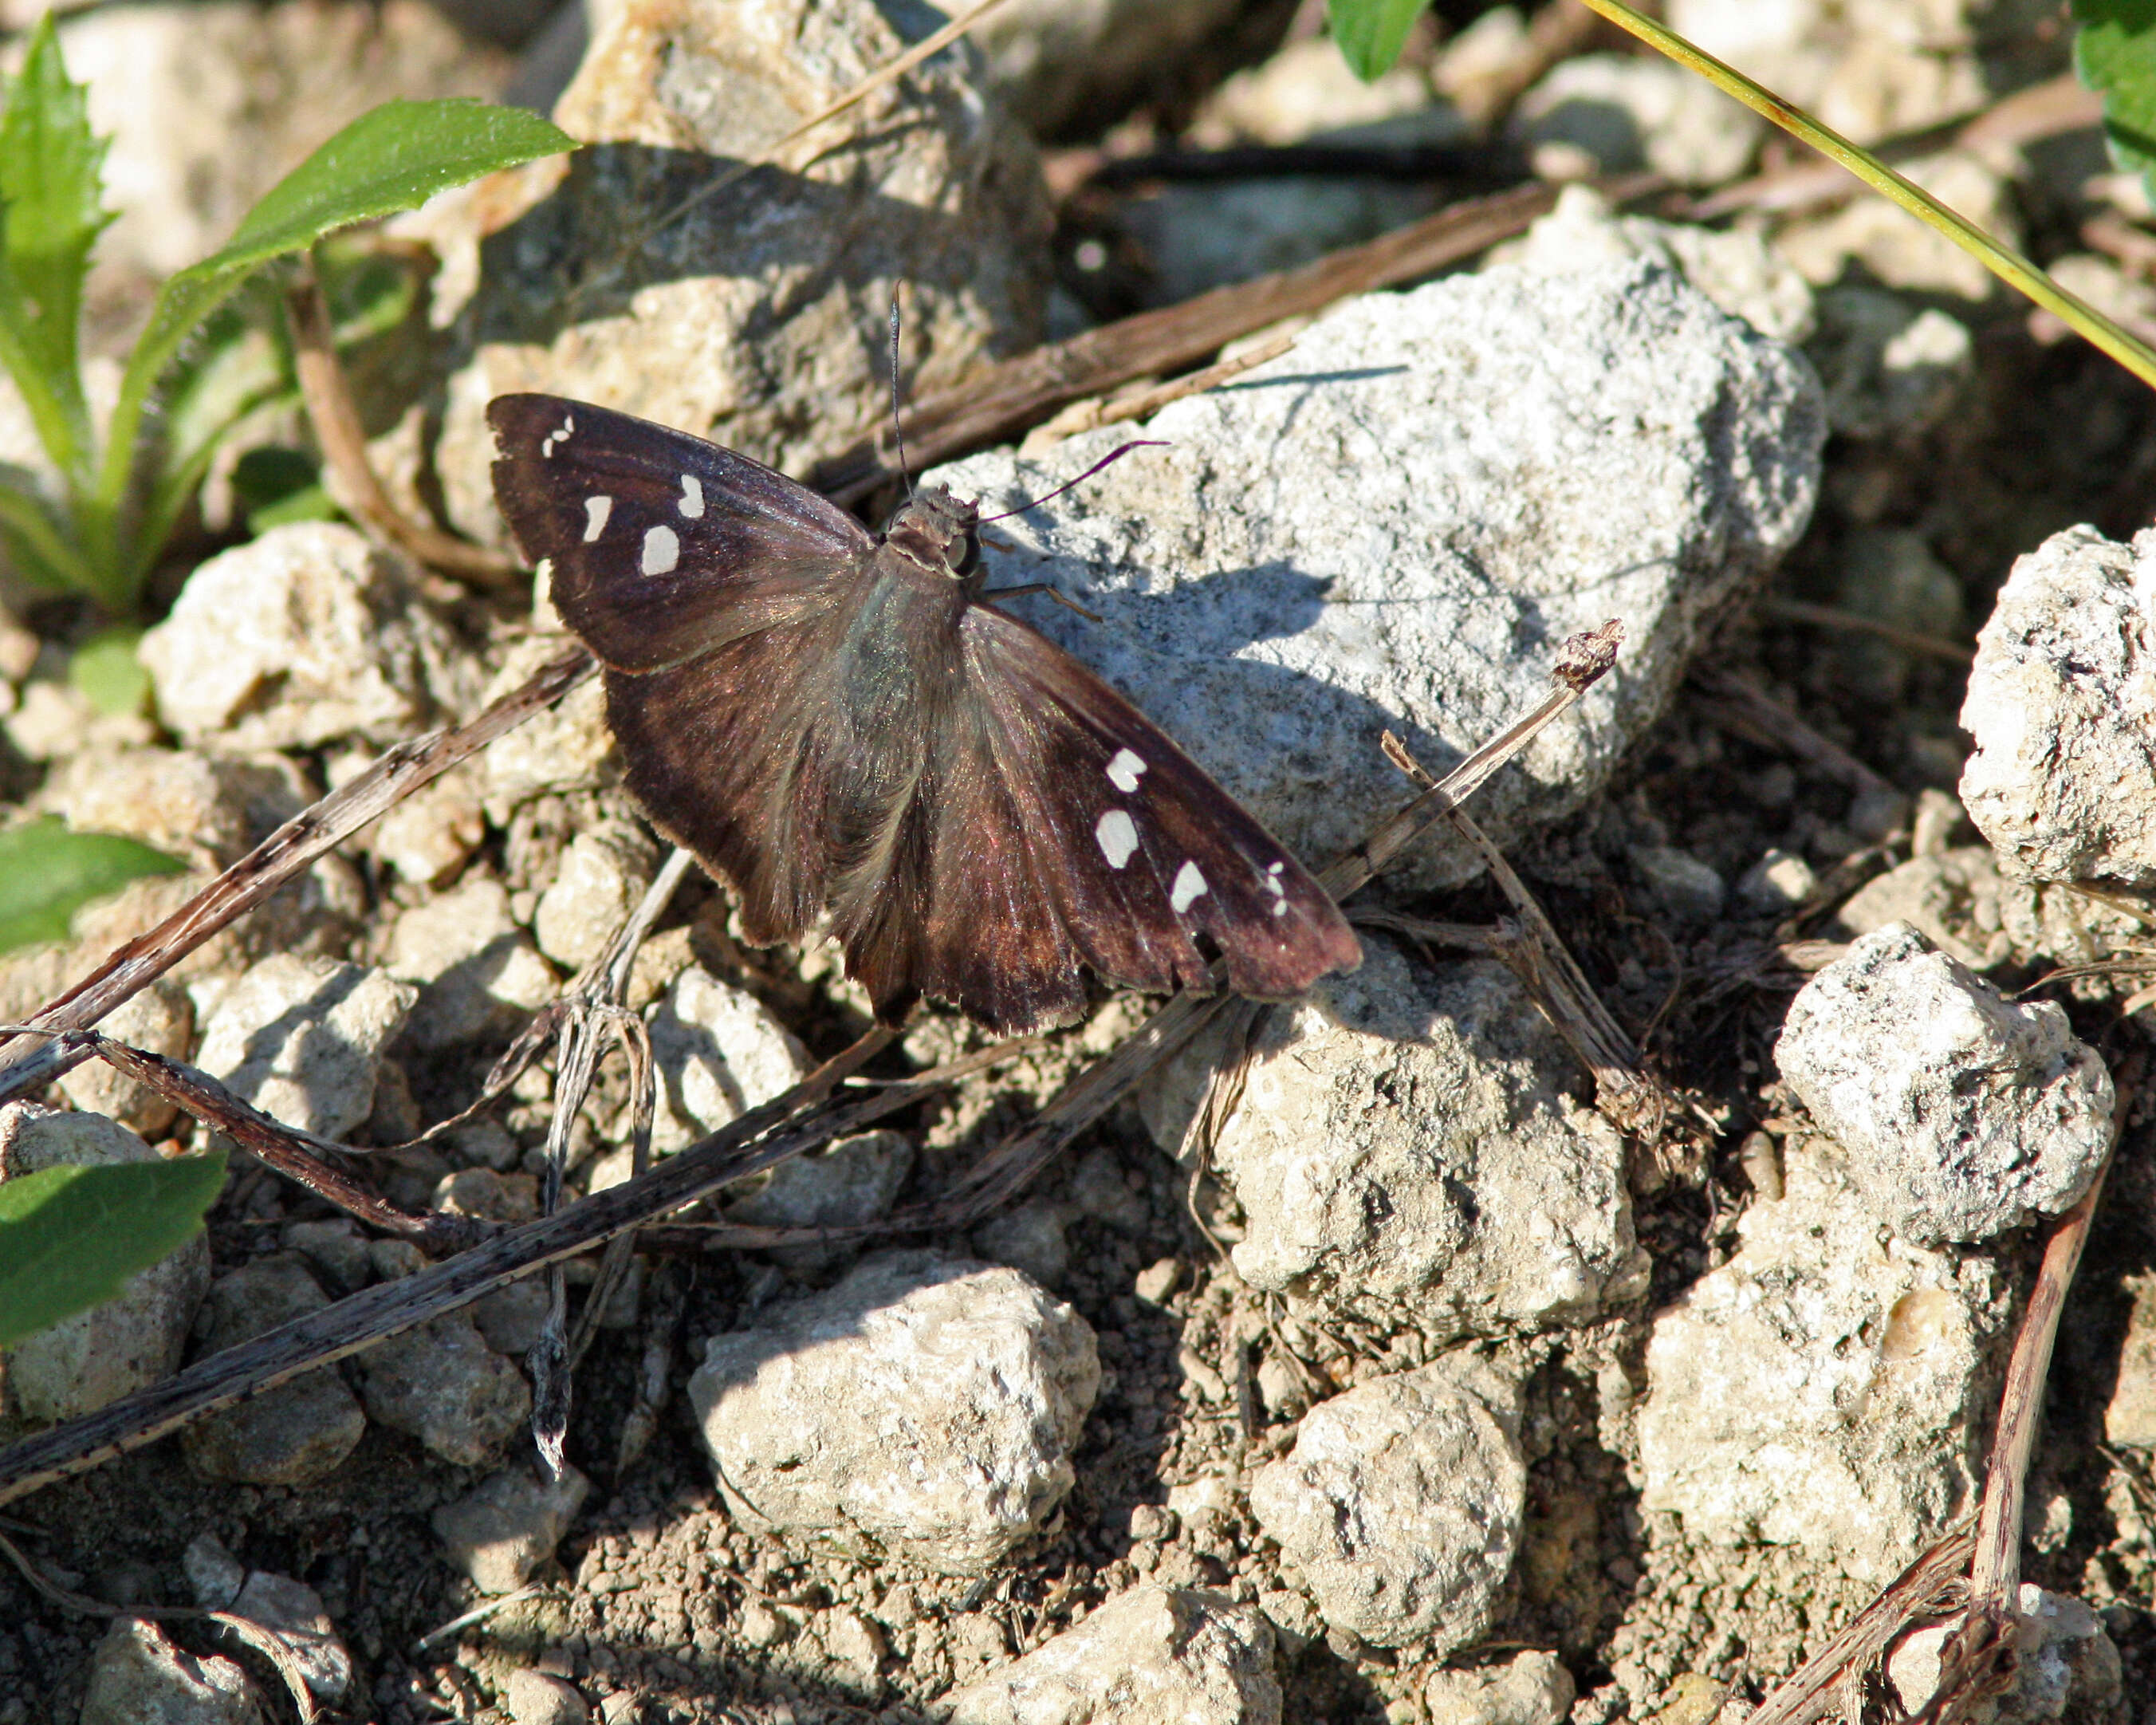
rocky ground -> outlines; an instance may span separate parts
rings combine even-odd
[[[1283,328],[1292,345],[1150,415],[1147,450],[996,526],[998,582],[1050,582],[1095,614],[1012,603],[1104,671],[1305,858],[1353,845],[1408,793],[1378,745],[1388,727],[1443,772],[1538,698],[1566,636],[1620,618],[1618,668],[1472,804],[1639,1053],[1636,1091],[1592,1070],[1533,1003],[1490,931],[1513,908],[1470,850],[1432,838],[1355,901],[1365,962],[1163,1065],[998,1213],[963,1231],[703,1250],[678,1229],[605,1297],[551,1481],[535,1464],[526,1355],[547,1318],[545,1279],[526,1280],[10,1507],[0,1530],[37,1570],[0,1568],[0,1721],[1736,1722],[1908,1563],[1974,1511],[2007,1355],[2051,1221],[2087,1190],[2126,1121],[2051,1376],[2028,1485],[2023,1606],[2044,1628],[2001,1719],[2156,1722],[2156,1149],[2144,1113],[2156,879],[2156,414],[2145,391],[1922,228],[1802,164],[1687,76],[1560,11],[1443,5],[1397,71],[1356,85],[1320,33],[1321,12],[1249,0],[1025,1],[875,98],[855,134],[798,172],[752,176],[682,209],[712,164],[762,150],[922,31],[865,0],[624,0],[547,18],[506,1],[99,8],[62,31],[98,124],[116,134],[108,173],[121,214],[93,285],[100,353],[125,338],[158,275],[216,244],[246,204],[315,141],[390,95],[468,93],[547,105],[597,148],[439,201],[395,228],[412,316],[354,364],[376,462],[416,512],[500,541],[486,401],[511,388],[599,400],[700,432],[798,474],[875,432],[886,412],[881,319],[895,283],[910,388],[1359,242],[1519,177],[1661,177],[1622,211],[1574,182],[1533,227],[1466,268]],[[544,587],[474,588],[411,566],[341,518],[249,534],[230,460],[159,578],[139,714],[100,711],[68,675],[95,619],[8,588],[0,624],[0,778],[10,814],[147,840],[187,864],[83,911],[74,939],[0,958],[0,1020],[14,1021],[395,744],[515,689],[560,649]],[[360,1147],[394,1145],[464,1106],[529,1016],[603,951],[667,847],[622,789],[593,685],[394,808],[105,1023],[114,1037],[195,1063],[281,1122]],[[2108,170],[2091,115],[2057,93],[2069,33],[2054,6],[1905,0],[1853,9],[1670,0],[1672,24],[1864,141],[1917,141],[1904,169],[2145,333],[2156,326],[2156,244],[2139,183]],[[205,1237],[113,1304],[0,1355],[0,1435],[12,1440],[110,1400],[297,1316],[424,1271],[428,1259],[244,1159]],[[654,1148],[667,1157],[798,1081],[867,1027],[866,1001],[829,952],[746,946],[724,892],[691,874],[639,954],[628,1003],[646,1018],[658,1081]],[[1089,1023],[746,1186],[699,1214],[738,1228],[870,1225],[932,1199],[1149,1009],[1105,996]],[[528,1222],[542,1207],[551,1061],[447,1140],[362,1164],[405,1210]],[[199,1141],[201,1129],[101,1065],[0,1113],[0,1173]],[[1035,427],[1019,447],[978,450],[933,476],[1014,508],[1130,436],[1129,424]],[[607,1065],[567,1133],[569,1198],[630,1177],[625,1072]],[[1920,1631],[1859,1698],[1868,1719],[1928,1694],[1939,1635]],[[981,1045],[930,1012],[870,1070],[893,1079]],[[142,1607],[200,1607],[278,1631],[285,1670],[254,1639]],[[35,469],[21,409],[0,392],[0,459]],[[305,445],[303,422],[265,413],[234,448]],[[1156,152],[1245,152],[1239,177]]]

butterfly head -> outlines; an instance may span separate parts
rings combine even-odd
[[[961,582],[978,583],[982,576],[977,502],[957,498],[944,486],[926,486],[896,511],[884,537],[893,550],[922,568]]]

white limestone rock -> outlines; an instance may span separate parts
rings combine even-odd
[[[1679,1513],[1689,1537],[1730,1548],[1761,1541],[1800,1547],[1809,1558],[1862,1580],[1885,1582],[1969,1509],[1978,1487],[1978,1436],[1989,1418],[2012,1302],[2006,1277],[1983,1254],[1921,1248],[1886,1232],[1818,1140],[1785,1149],[1784,1197],[1753,1204],[1738,1223],[1740,1250],[1656,1317],[1647,1357],[1648,1389],[1637,1415],[1644,1509]]]
[[[1092,1332],[1080,1317],[1013,1271],[917,1250],[872,1255],[829,1291],[767,1311],[757,1329],[711,1337],[689,1393],[720,1486],[737,1522],[825,1538],[847,1551],[891,1554],[945,1573],[981,1574],[1042,1527],[1074,1482],[1070,1453],[1099,1387],[1100,1370]]]
[[[1404,793],[1374,741],[1388,725],[1439,773],[1541,698],[1562,640],[1617,616],[1629,637],[1614,670],[1478,798],[1476,814],[1499,842],[1571,812],[1599,791],[1628,747],[1663,710],[1704,629],[1794,543],[1815,497],[1824,423],[1816,384],[1801,357],[1725,315],[1666,266],[1636,259],[1558,275],[1499,270],[1350,301],[1322,316],[1287,353],[1219,390],[1170,405],[1144,429],[1172,446],[1137,451],[1078,488],[998,526],[1017,549],[986,552],[993,585],[1047,581],[1101,615],[1097,624],[1038,597],[1013,605],[1116,684],[1306,860],[1320,862],[1357,841]],[[929,475],[996,511],[1071,480],[1132,433],[1123,425],[1075,438],[1034,459],[988,452]],[[1402,877],[1416,885],[1455,883],[1477,870],[1464,846],[1419,847]]]
[[[1491,960],[1428,970],[1383,938],[1364,934],[1364,963],[1356,972],[1323,978],[1301,1003],[1275,1009],[1254,1037],[1243,1095],[1214,1145],[1213,1166],[1243,1209],[1245,1232],[1231,1253],[1239,1274],[1255,1287],[1337,1312],[1411,1323],[1439,1339],[1584,1321],[1645,1291],[1648,1265],[1633,1235],[1624,1143],[1613,1126],[1555,1086],[1575,1063],[1508,973]],[[1217,1050],[1203,1038],[1142,1093],[1141,1108],[1162,1147],[1177,1151]]]
[[[1471,1356],[1453,1356],[1416,1370],[1378,1378],[1319,1404],[1301,1420],[1293,1449],[1260,1470],[1249,1490],[1252,1513],[1306,1585],[1326,1622],[1380,1647],[1424,1643],[1437,1656],[1476,1640],[1491,1625],[1520,1541],[1526,1495],[1526,1463],[1518,1440],[1518,1389]]]
[[[2109,1148],[2114,1087],[2099,1055],[2073,1036],[2064,1009],[2051,1001],[2011,1002],[1907,924],[1894,924],[1863,937],[1804,986],[1790,1006],[1775,1053],[1780,1071],[1807,1108],[1846,1152],[1851,1177],[1876,1219],[1913,1242],[1977,1241],[2071,1206],[2087,1188]]]
[[[2129,887],[2156,886],[2156,529],[2145,530],[2124,546],[2082,526],[2055,535],[2016,562],[1980,636],[1960,721],[1976,740],[1959,788],[1969,815],[1998,853],[2002,870],[2016,878],[2051,881],[2090,880]]]

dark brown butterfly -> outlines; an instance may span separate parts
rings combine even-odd
[[[604,666],[608,712],[633,789],[656,823],[738,891],[744,933],[755,943],[793,941],[825,921],[882,1019],[893,1022],[920,996],[950,1002],[999,1034],[1070,1022],[1084,1010],[1081,963],[1113,983],[1151,990],[1209,986],[1199,936],[1217,947],[1234,989],[1260,999],[1286,999],[1361,957],[1357,939],[1328,896],[1274,839],[1132,706],[1049,640],[984,601],[976,506],[932,485],[903,506],[880,538],[815,493],[752,460],[680,432],[559,397],[519,393],[491,402],[496,501],[527,558],[550,562],[553,603]]]

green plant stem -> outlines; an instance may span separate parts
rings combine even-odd
[[[1741,74],[1619,0],[1584,0],[1584,3],[1843,167],[1870,187],[1958,244],[2003,280],[2054,314],[2143,382],[2156,388],[2156,352],[2056,282],[2038,266],[2004,245],[1866,151]]]

